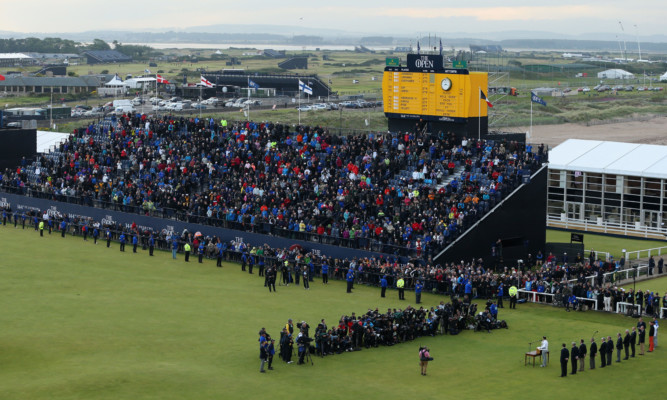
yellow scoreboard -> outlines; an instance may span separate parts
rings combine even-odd
[[[488,75],[484,73],[470,72],[464,69],[422,69],[403,67],[386,67],[384,73],[382,82],[384,111],[387,117],[392,118],[434,120],[465,123],[471,118],[487,117],[487,103],[481,99],[480,90],[486,94],[488,85]]]

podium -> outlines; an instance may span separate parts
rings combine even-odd
[[[535,365],[535,360],[536,358],[541,356],[542,353],[541,350],[534,350],[525,353],[524,361],[524,365],[525,367],[529,361],[530,363],[529,357],[532,358],[532,362],[533,368]],[[549,362],[549,353],[547,350],[547,366]]]

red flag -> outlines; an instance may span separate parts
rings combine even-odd
[[[166,79],[161,76],[162,75],[157,74],[157,83],[168,84],[170,84],[170,82]]]
[[[480,99],[485,101],[487,103],[488,107],[492,108],[493,106],[493,105],[487,98],[484,92],[480,90]]]
[[[6,78],[2,75],[0,75],[0,81],[4,81],[5,79]]]

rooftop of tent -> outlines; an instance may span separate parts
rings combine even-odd
[[[549,152],[549,169],[597,173],[667,179],[667,146],[618,142],[574,139],[569,139],[564,142]]]

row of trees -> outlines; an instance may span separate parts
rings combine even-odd
[[[30,52],[49,53],[79,53],[91,50],[108,50],[112,49],[112,45],[101,39],[94,39],[92,43],[85,44],[66,39],[56,38],[46,38],[42,39],[32,37],[17,39],[13,38],[7,39],[0,39],[0,53]],[[143,59],[163,54],[148,46],[136,45],[127,45],[114,41],[113,48],[118,51],[135,59]]]

